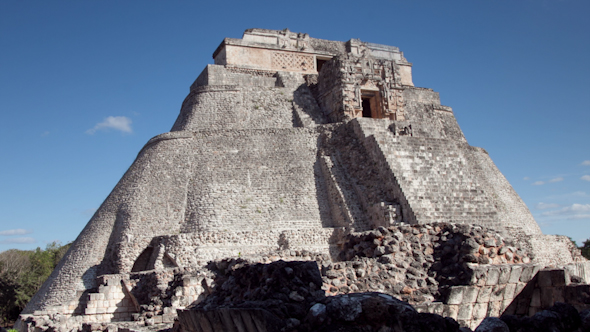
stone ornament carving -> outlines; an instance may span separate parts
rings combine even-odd
[[[272,55],[272,65],[274,69],[282,70],[307,71],[314,71],[314,57],[310,55],[301,54],[284,52],[274,52]]]
[[[292,32],[288,29],[280,31],[277,38],[277,42],[280,47],[284,49],[297,50],[303,50],[312,51],[313,49],[310,44],[310,36],[306,33],[298,33]]]
[[[360,56],[355,56],[351,54],[347,57],[341,57],[339,63],[339,72],[344,78],[341,82],[342,100],[341,100],[344,117],[351,118],[362,116],[362,91],[374,91],[374,95],[376,99],[374,104],[378,109],[374,110],[377,118],[388,118],[392,120],[404,120],[404,104],[400,80],[399,67],[395,62],[387,60],[377,59],[373,59],[368,56],[368,52],[363,52],[362,43],[359,47]]]

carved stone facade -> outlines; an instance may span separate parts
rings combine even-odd
[[[367,56],[363,51],[361,57],[349,54],[335,58],[323,65],[318,79],[319,83],[319,96],[320,102],[333,121],[338,121],[360,117],[379,118],[385,118],[396,121],[401,121],[405,120],[404,113],[403,84],[400,74],[400,65],[391,60],[377,59]]]
[[[398,121],[404,121],[404,111],[403,86],[413,86],[411,75],[411,66],[397,47],[362,42],[354,39],[342,44],[338,52],[321,47],[317,48],[311,47],[314,40],[316,45],[318,40],[310,38],[308,34],[296,33],[285,30],[280,32],[258,29],[253,29],[246,31],[242,40],[226,38],[214,54],[215,63],[219,65],[303,73],[320,76],[318,80],[322,84],[318,87],[320,102],[332,121],[338,121],[360,117],[383,118]]]

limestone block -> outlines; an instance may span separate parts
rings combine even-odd
[[[494,317],[499,317],[501,313],[502,303],[502,301],[496,301],[492,302],[489,302],[487,316]]]
[[[472,286],[470,287],[465,287],[463,291],[462,303],[472,303],[476,302],[478,295],[479,291],[479,287]]]
[[[504,299],[507,300],[511,300],[515,297],[516,285],[517,284],[507,284],[505,288],[504,295]]]
[[[454,318],[452,319],[457,319],[458,315],[459,306],[457,305],[445,305],[442,316],[449,317]]]
[[[506,286],[504,285],[498,285],[493,287],[490,297],[490,302],[499,301],[503,301],[504,299],[504,294]]]
[[[493,286],[484,286],[482,287],[481,287],[478,293],[478,296],[476,301],[479,303],[486,303],[490,301],[490,297],[493,289]]]
[[[165,323],[173,323],[177,315],[173,314],[162,315],[162,322]]]
[[[488,303],[477,303],[473,306],[473,310],[472,315],[473,319],[480,320],[486,317],[488,308]]]
[[[533,273],[534,265],[524,265],[520,276],[520,281],[524,283],[528,283],[533,277],[534,276]]]
[[[464,287],[458,286],[453,286],[455,287],[451,287],[447,300],[447,304],[453,305],[457,305],[462,303],[463,297]]]
[[[92,301],[104,300],[104,294],[100,293],[93,293],[89,294],[89,299],[87,300]]]
[[[500,273],[499,269],[495,268],[490,268],[488,271],[488,273],[486,281],[486,285],[490,286],[491,285],[497,285],[499,280]]]
[[[92,315],[96,314],[97,308],[93,307],[91,308],[86,308],[85,311],[85,315]]]
[[[469,320],[472,318],[473,304],[463,304],[459,306],[459,307],[457,319],[462,320]]]
[[[429,305],[429,312],[432,313],[440,315],[442,315],[444,310],[444,304],[441,302],[434,302]]]
[[[523,269],[521,265],[514,265],[511,267],[511,271],[508,283],[517,283],[520,279],[521,274]]]
[[[498,282],[500,284],[507,284],[509,281],[511,274],[511,267],[509,266],[502,266],[499,268],[500,272]]]

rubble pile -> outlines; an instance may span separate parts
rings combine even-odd
[[[288,262],[280,261],[269,264],[249,264],[242,260],[233,260],[220,263],[223,273],[216,280],[216,286],[212,293],[202,302],[190,308],[179,311],[179,321],[175,328],[178,332],[207,331],[269,331],[298,332],[315,331],[322,332],[342,331],[469,332],[469,328],[460,326],[458,322],[452,318],[430,313],[419,313],[410,304],[383,293],[371,292],[344,294],[333,296],[325,296],[319,288],[321,284],[320,274],[315,262]],[[590,309],[580,313],[571,305],[557,302],[554,306],[531,317],[503,316],[499,318],[486,318],[474,331],[481,332],[504,331],[508,332],[549,331],[565,332],[588,331],[590,326]]]
[[[239,308],[265,308],[281,319],[295,318],[303,319],[308,312],[301,309],[310,307],[312,303],[318,302],[326,296],[321,289],[322,279],[316,263],[312,262],[293,261],[287,262],[282,260],[269,264],[255,264],[251,265],[242,259],[217,261],[210,264],[210,268],[218,273],[215,283],[214,291],[203,301],[195,306],[207,310],[228,306]]]
[[[525,250],[518,247],[513,239],[504,238],[494,231],[480,226],[448,223],[433,223],[431,224],[393,226],[388,228],[380,227],[374,230],[349,234],[344,242],[339,258],[341,262],[322,264],[325,288],[329,295],[343,294],[361,291],[375,291],[388,293],[411,303],[418,303],[443,299],[446,295],[446,289],[451,286],[468,284],[472,276],[471,264],[505,264],[528,263],[531,258]]]

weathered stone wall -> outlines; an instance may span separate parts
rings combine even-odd
[[[250,129],[273,128],[293,128],[293,112],[292,108],[293,94],[292,89],[278,88],[261,88],[254,89],[235,86],[204,86],[197,88],[191,92],[183,104],[179,118],[173,127],[171,131],[192,131],[210,129]]]
[[[208,65],[201,73],[190,88],[191,91],[201,86],[218,85],[235,85],[249,87],[255,86],[266,87],[275,87],[277,82],[275,71],[248,69],[237,67],[214,65]]]
[[[97,265],[101,265],[99,273],[115,273],[130,272],[135,261],[151,242],[153,237],[196,232],[220,232],[233,230],[252,231],[262,229],[279,231],[311,228],[318,229],[329,225],[329,208],[326,203],[318,201],[317,188],[322,181],[315,169],[318,133],[302,128],[249,131],[232,130],[193,133],[179,132],[154,139],[147,144],[121,181],[93,218],[77,242],[50,279],[57,282],[37,305],[53,305],[69,301],[79,291],[94,287]],[[242,248],[256,246],[241,241]],[[231,252],[248,251],[237,246]],[[208,247],[206,243],[195,243],[196,247]],[[278,238],[265,243],[277,245]],[[34,300],[29,310],[37,310]],[[322,246],[327,249],[327,241],[322,241]],[[220,256],[205,255],[206,259]],[[80,283],[84,277],[88,284]],[[216,242],[210,242],[208,246],[214,246]]]
[[[405,119],[412,127],[412,137],[438,138],[466,142],[466,140],[457,122],[450,107],[441,105],[439,94],[430,89],[420,88],[407,88],[403,90],[404,110]]]

